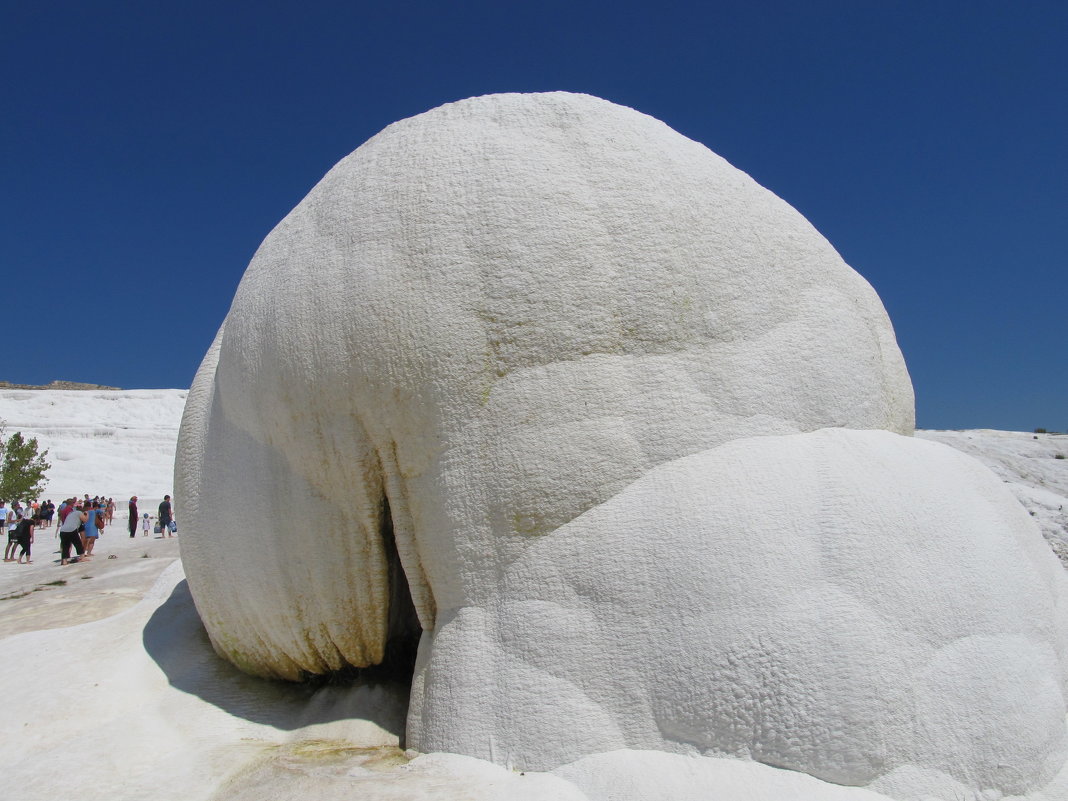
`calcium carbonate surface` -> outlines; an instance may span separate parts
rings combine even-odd
[[[983,467],[942,447],[912,440],[913,391],[888,319],[874,291],[796,211],[710,151],[647,116],[587,95],[493,95],[454,103],[391,126],[339,163],[264,241],[241,282],[230,312],[191,389],[179,442],[176,489],[183,514],[183,559],[196,605],[217,651],[251,674],[288,679],[381,663],[409,627],[422,628],[409,715],[409,745],[543,769],[626,748],[741,757],[831,780],[909,794],[938,777],[978,792],[1026,792],[1049,781],[1065,760],[1065,580],[1024,512]]]

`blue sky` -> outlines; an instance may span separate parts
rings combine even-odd
[[[0,379],[39,384],[58,378],[133,387],[187,387],[253,252],[267,233],[338,160],[389,123],[447,102],[492,91],[585,91],[651,114],[718,153],[799,209],[878,291],[891,317],[916,387],[918,425],[930,428],[1068,429],[1066,246],[1068,202],[1068,2],[907,2],[463,2],[21,2],[0,0],[0,267],[7,313]]]

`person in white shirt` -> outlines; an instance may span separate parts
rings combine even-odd
[[[9,530],[13,531],[12,526],[15,522],[15,516],[13,510],[4,501],[0,500],[0,521],[2,521],[2,532],[6,534]],[[13,561],[13,555],[18,540],[9,535],[9,540],[5,552],[4,561],[7,562]]]

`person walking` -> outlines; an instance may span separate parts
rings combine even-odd
[[[170,527],[172,520],[172,508],[169,494],[165,495],[163,500],[158,507],[158,520],[161,530],[161,534],[169,537],[173,537]]]
[[[14,514],[11,508],[2,500],[0,500],[0,529],[0,534],[6,534],[8,530]],[[8,554],[13,555],[14,551],[14,546],[13,541],[9,541],[8,545],[5,550],[4,562],[12,561]]]
[[[27,508],[24,512],[23,518],[19,522],[17,529],[17,539],[21,550],[18,557],[18,564],[31,564],[31,547],[34,540],[35,518],[31,509]]]
[[[138,518],[139,517],[137,503],[138,499],[136,495],[130,498],[128,508],[128,529],[130,538],[134,538],[136,533]]]
[[[104,526],[104,517],[105,513],[99,501],[93,501],[90,506],[87,518],[85,521],[85,555],[88,557],[93,555],[94,548]]]
[[[18,537],[17,532],[19,521],[30,511],[28,506],[23,508],[17,500],[13,502],[7,524],[8,543],[6,548],[4,562],[10,562],[15,561],[16,551],[18,544]]]

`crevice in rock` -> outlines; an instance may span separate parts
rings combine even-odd
[[[423,568],[415,537],[415,529],[407,499],[407,489],[402,479],[396,446],[394,442],[389,449],[379,449],[384,489],[383,509],[392,531],[388,551],[399,556],[401,566],[408,584],[409,594],[422,628],[428,631],[435,629],[436,603]]]
[[[389,685],[403,689],[405,694],[410,692],[422,629],[406,575],[398,552],[388,498],[383,495],[379,529],[384,553],[386,557],[389,592],[387,630],[382,660],[377,664],[365,667],[350,666],[324,674],[303,674],[302,681],[311,687],[363,684],[368,685]],[[402,729],[398,734],[403,749],[405,737]]]
[[[347,683],[351,681],[398,682],[410,688],[422,629],[406,575],[398,552],[388,498],[383,495],[379,529],[387,564],[388,590],[388,622],[382,660],[376,664],[364,667],[349,666],[323,675],[305,674],[304,680],[314,683]]]
[[[379,666],[386,674],[410,686],[422,629],[412,597],[408,581],[397,548],[388,498],[384,496],[380,531],[388,565],[389,605],[386,641],[383,660]]]

